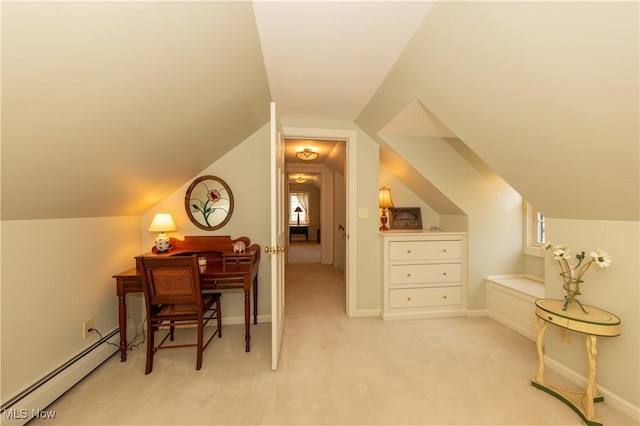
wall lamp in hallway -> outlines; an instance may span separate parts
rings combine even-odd
[[[385,187],[379,188],[379,207],[382,209],[381,218],[382,227],[381,225],[379,229],[381,231],[388,231],[389,229],[387,225],[388,218],[386,214],[386,209],[393,206],[393,202],[392,202],[390,189]]]

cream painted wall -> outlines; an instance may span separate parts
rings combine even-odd
[[[369,213],[368,218],[358,218],[357,248],[358,252],[357,278],[358,294],[357,307],[359,311],[374,313],[378,315],[380,307],[380,292],[381,280],[379,264],[380,254],[378,202],[379,160],[379,145],[358,128],[358,161],[357,167],[358,183],[357,208],[367,208]]]
[[[548,239],[555,244],[568,244],[573,254],[582,251],[589,252],[600,247],[612,256],[612,265],[605,270],[594,266],[585,274],[579,299],[585,304],[594,306],[612,313],[621,319],[621,336],[613,338],[598,338],[597,347],[597,384],[619,396],[634,406],[637,414],[640,406],[640,309],[640,271],[638,265],[640,254],[640,222],[614,221],[598,221],[558,219],[546,217],[546,230]],[[546,356],[560,363],[584,377],[587,371],[587,367],[583,336],[573,332],[571,344],[567,344],[556,338],[554,329],[548,331],[545,339]],[[557,265],[551,256],[546,256],[546,297],[559,299],[563,298],[562,283]]]
[[[440,215],[431,208],[431,207],[418,197],[387,169],[382,166],[380,168],[379,187],[386,187],[391,189],[391,196],[395,207],[421,207],[423,229],[428,229],[432,226],[440,226]],[[378,212],[379,218],[382,212],[379,208]]]
[[[523,273],[529,275],[539,278],[544,279],[545,275],[545,265],[544,258],[539,257],[525,254],[523,255],[524,265]]]
[[[269,177],[269,125],[267,124],[214,163],[185,183],[172,194],[143,215],[142,242],[148,252],[153,246],[156,235],[146,231],[155,213],[162,212],[171,213],[178,229],[168,236],[181,239],[186,235],[228,235],[232,238],[247,236],[252,242],[260,245],[262,249],[270,243],[270,200]],[[184,197],[187,189],[193,180],[202,175],[212,175],[222,178],[229,185],[234,197],[234,210],[231,218],[225,226],[214,231],[205,231],[193,225],[187,216],[184,205]],[[259,321],[270,321],[270,255],[261,252],[258,281],[258,309]],[[228,323],[244,323],[243,290],[228,290],[223,293],[222,302],[223,319]]]
[[[484,279],[487,275],[523,273],[522,246],[522,197],[492,171],[457,139],[448,139],[394,136],[389,134],[385,136],[385,142],[415,168],[421,172],[426,178],[468,215],[468,283],[467,306],[469,310],[481,310],[485,308],[485,290]]]
[[[10,221],[2,221],[2,296],[1,303],[2,367],[1,384],[3,401],[79,353],[97,341],[96,335],[84,340],[81,333],[83,320],[95,317],[95,326],[103,335],[118,326],[117,314],[118,306],[113,275],[135,266],[134,257],[141,252],[140,238],[141,222],[139,216],[120,217]]]

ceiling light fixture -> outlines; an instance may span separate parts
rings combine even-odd
[[[306,178],[304,176],[300,175],[294,178],[295,182],[300,183],[304,183],[306,182]]]
[[[320,153],[316,152],[309,148],[305,148],[301,151],[297,151],[296,156],[300,159],[306,161],[314,160],[314,159],[318,158],[319,154]]]

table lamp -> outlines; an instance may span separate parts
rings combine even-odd
[[[300,223],[300,212],[302,212],[303,211],[300,206],[297,206],[295,210],[293,211],[297,213],[297,224],[299,227]]]
[[[170,238],[164,233],[167,231],[174,231],[177,229],[170,213],[157,213],[150,224],[148,231],[151,232],[159,232],[159,234],[155,241],[155,246],[158,252],[167,252],[170,248]]]
[[[381,219],[382,226],[378,229],[381,231],[387,231],[390,229],[386,226],[388,219],[386,213],[386,208],[393,207],[393,203],[391,198],[390,189],[385,187],[379,188],[379,207],[382,208]]]

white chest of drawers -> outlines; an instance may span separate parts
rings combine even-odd
[[[466,233],[456,232],[408,232],[390,231],[381,234],[382,244],[381,262],[383,283],[381,299],[382,303],[381,315],[382,319],[424,318],[466,315],[466,298],[467,254]]]

